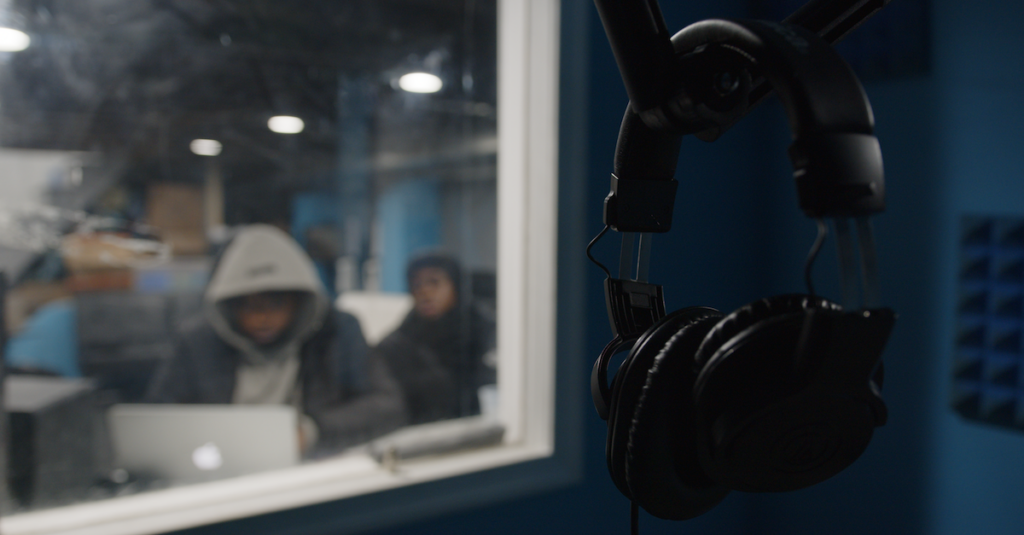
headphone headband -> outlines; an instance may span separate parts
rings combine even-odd
[[[837,52],[817,35],[800,27],[764,21],[715,19],[691,24],[671,38],[685,75],[687,62],[701,63],[701,57],[717,53],[711,77],[687,77],[684,92],[658,114],[662,128],[651,128],[631,106],[626,110],[617,144],[611,192],[605,202],[605,223],[619,232],[666,232],[670,229],[675,189],[674,172],[683,133],[693,133],[700,139],[713,140],[750,106],[750,75],[764,76],[777,93],[786,110],[794,142],[790,148],[800,207],[810,217],[857,217],[884,211],[885,188],[881,152],[873,133],[874,123],[871,107],[857,77]],[[711,102],[694,103],[694,95],[713,94],[717,90],[705,86],[720,82],[723,78],[736,80],[733,90],[742,98],[722,101],[733,106],[725,111]],[[723,61],[721,50],[728,51],[733,61]]]
[[[672,41],[677,54],[689,54],[709,45],[722,45],[733,49],[750,58],[757,73],[767,78],[780,97],[787,112],[794,140],[803,138],[811,133],[846,133],[873,134],[874,121],[870,105],[856,76],[840,55],[819,36],[800,27],[766,21],[712,19],[691,24],[673,36]]]
[[[672,41],[678,54],[697,53],[715,45],[732,49],[750,58],[752,68],[767,79],[776,91],[786,110],[794,142],[789,149],[801,207],[809,217],[851,217],[884,211],[884,182],[880,147],[873,135],[874,121],[871,107],[858,79],[849,66],[830,45],[814,33],[800,27],[765,21],[741,20],[707,20],[688,26],[673,36]]]

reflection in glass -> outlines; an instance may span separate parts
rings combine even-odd
[[[482,0],[228,1],[217,2],[93,0],[60,3],[12,0],[0,4],[0,39],[20,31],[25,46],[0,53],[0,267],[13,284],[7,301],[6,406],[12,413],[10,464],[19,462],[20,486],[2,508],[17,511],[111,497],[205,478],[177,478],[127,462],[142,449],[123,435],[245,426],[253,409],[284,410],[285,457],[311,459],[343,454],[398,427],[493,412],[494,359],[496,163],[495,2]],[[183,447],[188,468],[211,474],[232,463],[224,439],[198,437]],[[50,439],[25,439],[41,428],[65,430]],[[45,490],[62,479],[77,482],[58,494]],[[236,408],[230,424],[204,423]],[[262,424],[231,436],[272,428],[268,416]],[[74,448],[75,471],[65,468]]]

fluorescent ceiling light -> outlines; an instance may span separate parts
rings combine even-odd
[[[216,156],[220,154],[222,149],[222,145],[219,141],[210,139],[193,139],[190,144],[190,150],[195,154],[202,156]]]
[[[421,72],[413,72],[401,76],[398,83],[400,88],[408,92],[421,93],[434,93],[440,90],[443,86],[443,82],[439,77],[432,74]]]
[[[284,134],[294,134],[302,132],[304,128],[304,123],[302,119],[292,116],[274,116],[269,119],[268,124],[268,128],[274,132]]]
[[[21,31],[10,28],[0,28],[0,52],[15,52],[25,50],[30,44],[31,40],[28,34]]]

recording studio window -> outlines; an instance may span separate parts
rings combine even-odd
[[[3,533],[50,533],[85,525],[111,534],[174,529],[338,499],[542,457],[552,452],[555,175],[556,59],[530,52],[542,45],[557,51],[557,3],[484,0],[425,0],[156,2],[8,0],[0,3],[0,266],[7,280],[4,406],[8,414]]]

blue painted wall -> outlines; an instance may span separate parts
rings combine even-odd
[[[891,210],[876,219],[886,299],[902,317],[886,354],[886,396],[891,409],[889,425],[879,430],[869,450],[853,467],[824,484],[792,494],[731,496],[713,512],[688,523],[663,522],[644,515],[641,533],[862,534],[1024,534],[1024,435],[963,421],[947,407],[956,292],[958,223],[964,213],[1024,216],[1024,105],[1020,96],[1024,85],[1024,3],[1013,0],[974,2],[935,0],[931,3],[932,73],[919,77],[865,84],[876,114],[877,131],[885,156]],[[681,159],[675,229],[657,240],[652,279],[665,284],[669,308],[702,303],[728,311],[759,296],[801,289],[800,268],[814,228],[797,212],[785,152],[789,136],[778,105],[768,103],[714,145],[686,139]],[[564,182],[560,238],[575,240],[600,230],[600,202],[606,192],[613,148],[626,97],[591,2],[566,0],[565,36],[585,31],[584,49],[562,50],[565,69],[587,81],[563,95],[563,119],[574,132],[586,132],[585,148],[561,148],[563,171],[585,169],[585,185]],[[603,461],[604,427],[585,399],[579,399],[585,419],[584,479],[577,485],[505,503],[451,514],[408,526],[375,532],[379,535],[446,533],[628,533],[628,505],[609,482]],[[600,292],[600,271],[576,262],[560,271],[560,285],[583,284],[587,290],[574,308],[587,310],[586,321],[562,334],[583,341],[585,355],[595,356],[609,335]],[[670,28],[708,17],[745,15],[745,1],[661,1]],[[332,514],[329,505],[261,519],[282,529]],[[243,533],[255,524],[246,521],[199,531],[212,534]],[[829,259],[823,259],[817,275],[826,289],[834,287]],[[575,376],[560,376],[561,385],[586,385],[589,363]],[[597,246],[595,254],[610,259],[618,248],[610,240]],[[582,248],[582,243],[563,243],[561,249]]]
[[[964,214],[1024,215],[1024,181],[1021,176],[1024,107],[1018,97],[1024,77],[1024,63],[1015,56],[1024,44],[1024,4],[1004,1],[977,3],[934,0],[930,3],[932,36],[931,74],[919,78],[865,84],[876,114],[877,132],[885,155],[890,211],[876,219],[887,299],[902,315],[886,356],[886,395],[891,410],[889,426],[879,431],[868,452],[855,466],[827,483],[798,493],[752,498],[758,533],[837,533],[1018,534],[1024,532],[1024,510],[1018,505],[1024,494],[1024,435],[962,420],[948,408],[959,260],[958,244],[960,219]],[[781,228],[798,229],[798,216],[782,214],[774,218]],[[795,253],[805,246],[790,239],[786,247]],[[791,277],[782,270],[773,275],[780,280]]]
[[[1021,146],[1024,139],[1024,105],[1020,97],[1024,76],[1024,63],[1017,54],[1024,48],[1024,3],[1007,1],[970,4],[942,0],[935,11],[935,75],[938,114],[943,120],[937,139],[937,171],[944,188],[938,211],[944,216],[937,227],[944,238],[938,245],[936,264],[938,280],[934,338],[941,344],[936,360],[943,373],[950,366],[953,329],[953,311],[956,304],[955,284],[959,262],[956,243],[959,220],[963,214],[1024,215],[1024,183],[1021,172],[1024,156]],[[974,533],[1010,534],[1024,532],[1024,509],[1013,505],[1024,497],[1024,435],[968,423],[951,414],[937,401],[945,399],[948,382],[945,376],[935,378],[936,402],[931,408],[935,426],[930,457],[934,486],[930,495],[930,531],[937,534]]]
[[[382,194],[378,202],[377,211],[381,227],[379,231],[380,290],[386,292],[407,292],[406,269],[410,255],[414,255],[419,251],[438,247],[441,241],[440,203],[437,180],[424,179],[410,180],[396,184]]]

